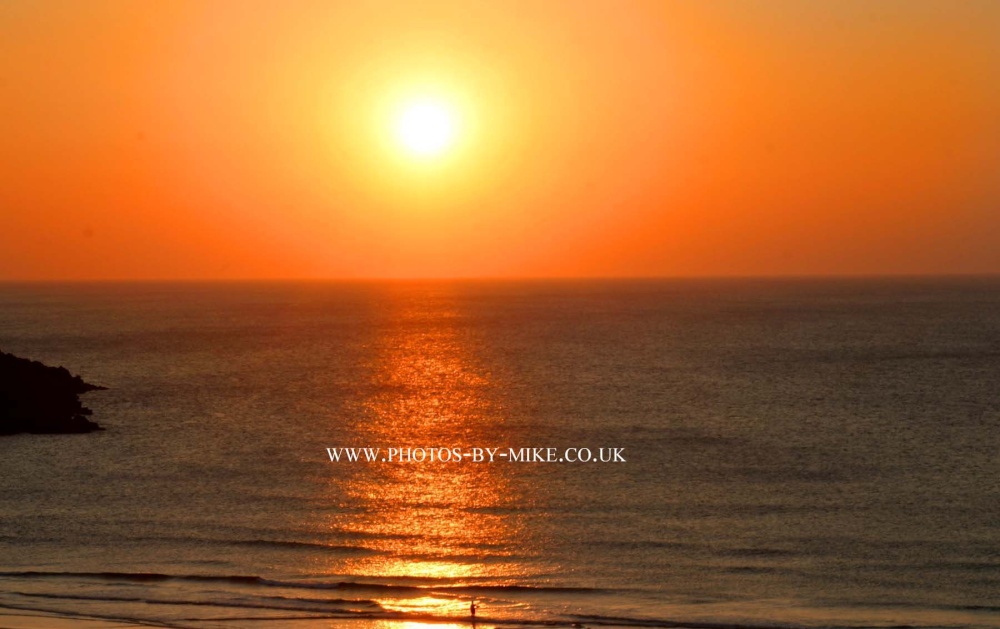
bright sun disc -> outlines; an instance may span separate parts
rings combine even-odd
[[[445,104],[434,101],[421,101],[408,104],[402,108],[397,121],[396,130],[399,141],[410,152],[419,156],[432,156],[440,154],[453,143],[456,127],[454,114]]]

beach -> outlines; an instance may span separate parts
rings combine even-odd
[[[150,625],[142,625],[125,622],[118,622],[100,619],[81,618],[68,616],[60,616],[35,612],[21,612],[14,610],[6,609],[0,611],[0,629],[122,629],[142,627]]]

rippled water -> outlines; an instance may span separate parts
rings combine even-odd
[[[106,432],[67,436],[14,436],[0,439],[0,604],[190,627],[319,627],[342,623],[467,622],[471,599],[479,603],[478,624],[668,624],[1000,626],[1000,281],[993,279],[911,280],[577,281],[555,282],[1,285],[0,349],[67,368],[110,389],[85,396]],[[622,448],[626,462],[381,462],[388,448],[487,448]],[[381,447],[374,462],[330,462],[329,447]]]

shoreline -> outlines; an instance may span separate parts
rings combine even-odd
[[[0,629],[128,629],[169,626],[150,623],[139,623],[118,619],[102,618],[90,616],[79,616],[6,607],[2,607],[0,611]]]
[[[269,627],[278,622],[283,629],[307,629],[320,628],[385,629],[392,627],[426,625],[441,629],[466,629],[473,626],[479,629],[495,629],[495,621],[472,623],[457,618],[415,621],[401,618],[349,618],[324,616],[248,617],[228,617],[197,619],[188,619],[175,623],[133,620],[11,607],[0,607],[0,629],[147,629],[151,627],[166,629],[200,629],[208,626],[229,625],[236,629],[254,627]]]

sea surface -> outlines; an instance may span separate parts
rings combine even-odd
[[[0,606],[199,629],[250,627],[470,627],[469,603],[478,603],[476,626],[843,627],[1000,627],[1000,280],[996,278],[314,283],[125,283],[0,285],[0,349],[68,369],[108,389],[83,396],[105,431],[85,435],[0,437]],[[379,448],[372,461],[331,461],[329,448]],[[523,448],[553,448],[552,462],[510,460]],[[494,461],[476,461],[474,448],[497,448]]]

